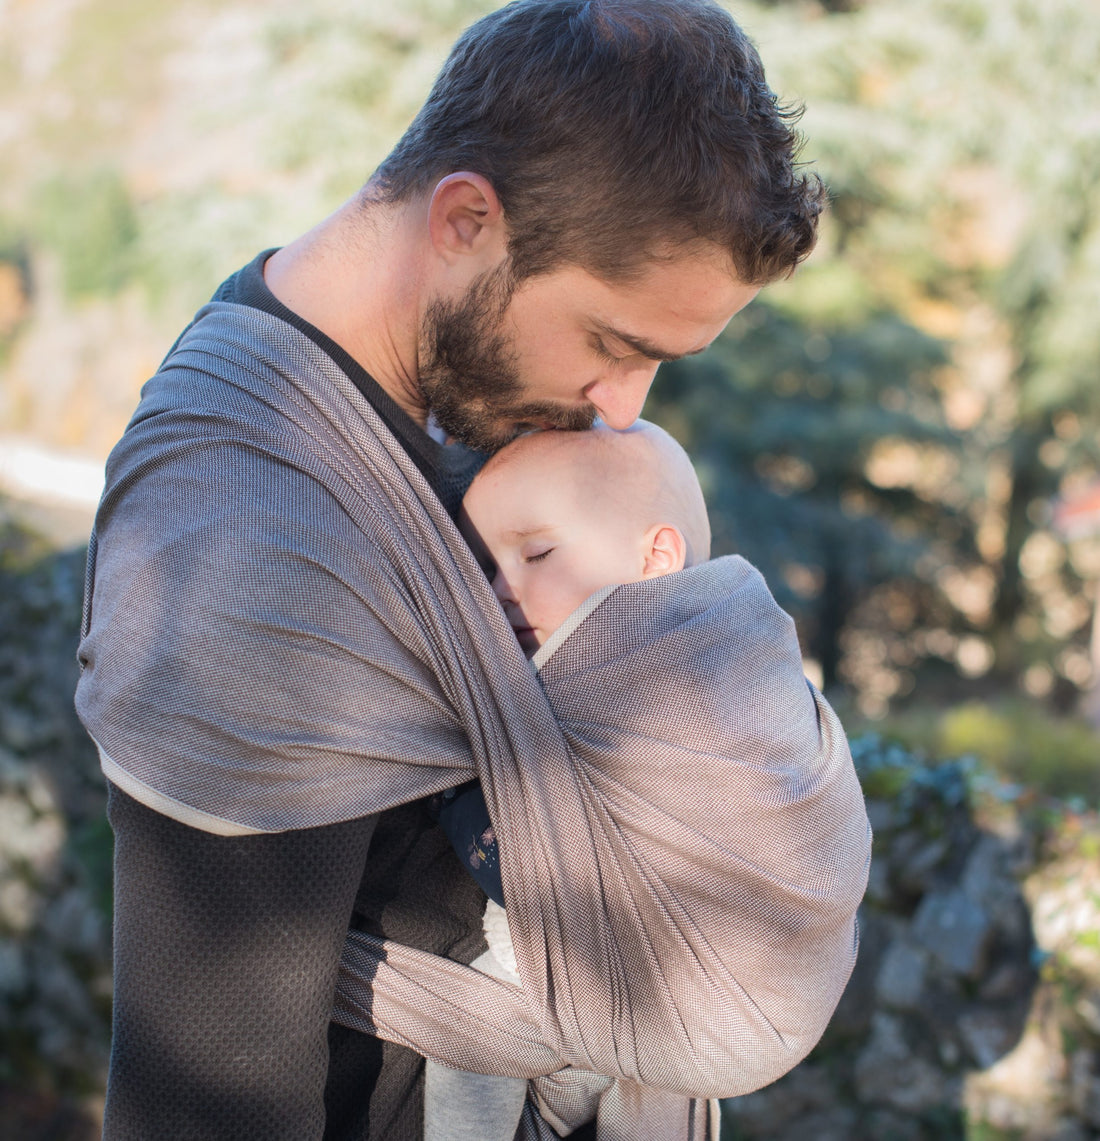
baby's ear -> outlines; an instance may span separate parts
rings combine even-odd
[[[675,572],[684,568],[686,557],[686,543],[680,531],[670,525],[657,525],[646,533],[643,578],[647,579]]]

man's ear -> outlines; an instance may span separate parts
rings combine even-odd
[[[686,558],[686,543],[680,531],[670,525],[656,525],[647,534],[645,540],[645,558],[642,578],[647,579],[675,572],[683,569]]]
[[[428,227],[433,250],[450,266],[466,255],[478,255],[478,262],[487,258],[487,266],[495,264],[507,253],[507,239],[500,200],[489,181],[484,176],[470,172],[458,172],[446,176],[435,187],[428,208]]]

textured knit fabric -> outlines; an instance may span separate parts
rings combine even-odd
[[[854,914],[866,876],[869,831],[844,738],[831,712],[801,679],[792,625],[747,563],[732,558],[614,591],[543,667],[541,688],[450,518],[365,400],[315,344],[278,320],[230,305],[205,309],[143,398],[142,409],[110,462],[105,506],[122,519],[135,482],[147,492],[131,504],[135,554],[123,545],[98,560],[77,708],[106,756],[152,794],[238,828],[273,831],[345,820],[454,785],[477,771],[497,830],[522,990],[363,931],[356,941],[372,981],[338,1011],[457,1067],[533,1077],[570,1065],[624,1079],[600,1099],[600,1136],[683,1137],[697,1098],[745,1092],[779,1076],[813,1046],[838,999],[854,959]],[[211,483],[244,490],[250,509],[210,503]],[[151,630],[132,614],[177,616]]]
[[[300,1141],[324,1136],[349,1141],[371,1135],[351,1128],[327,1131],[323,1094],[329,1060],[326,1040],[338,955],[372,835],[370,822],[357,821],[276,835],[221,837],[198,831],[151,810],[111,786],[108,814],[116,835],[114,1017],[111,1067],[104,1130],[106,1141],[147,1141],[152,1137],[189,1141]],[[383,1042],[358,1033],[353,1036],[368,1048],[359,1054],[354,1090],[369,1130],[370,1092],[383,1062]]]
[[[109,776],[137,798],[180,820],[249,833],[319,826],[370,814],[456,785],[473,775],[463,725],[451,714],[438,726],[440,702],[428,663],[445,656],[459,677],[446,632],[426,626],[409,575],[425,554],[405,520],[411,500],[432,527],[446,527],[472,576],[487,584],[445,509],[363,396],[319,348],[285,322],[251,309],[216,303],[205,308],[144,391],[134,418],[109,459],[106,488],[96,520],[109,520],[110,542],[98,526],[89,555],[87,632],[78,651],[83,668],[76,695],[77,710],[103,755]],[[377,438],[367,424],[376,424],[400,465],[386,452],[394,487],[379,479],[362,449]],[[233,338],[230,329],[248,330],[250,338]]]
[[[481,895],[455,875],[431,817],[411,805],[383,812],[365,863],[352,923],[377,932],[401,931],[416,946],[468,962],[481,946]],[[329,1068],[325,1093],[327,1141],[359,1141],[370,1136],[420,1141],[421,1058],[394,1043],[382,1043],[362,1033],[333,1025],[329,1031]],[[415,423],[345,349],[279,301],[265,284],[264,265],[274,250],[269,248],[224,282],[211,299],[248,306],[278,317],[306,335],[335,362],[367,400],[415,463],[448,513],[455,518],[469,484],[486,457],[453,442],[444,447]],[[295,968],[306,978],[326,976],[334,957],[328,944],[304,943],[296,947],[274,942],[253,944],[248,967],[256,978],[279,973],[296,954]],[[324,826],[293,834],[303,870],[312,866],[308,855],[316,848],[316,866],[333,855],[332,829]],[[259,888],[268,909],[276,912],[279,900],[296,885],[281,866]],[[257,1000],[226,988],[210,1005],[248,1006]],[[349,845],[335,876],[342,882],[346,867],[358,867],[358,850]],[[282,1076],[283,1090],[291,1094],[303,1084],[304,1070]],[[375,816],[361,818],[339,834],[374,829]],[[174,834],[174,849],[186,860],[187,837]],[[237,1043],[237,1054],[250,1053],[244,1040]],[[302,1137],[284,1117],[289,1136]],[[218,947],[206,946],[207,956],[217,958]],[[148,819],[137,811],[130,819]]]
[[[513,1141],[527,1102],[528,1079],[488,1075],[454,1069],[428,1057],[425,1066],[424,1097],[425,1141]],[[489,949],[470,964],[480,971],[515,985],[521,985],[504,907],[490,899],[486,907],[483,927]],[[595,1118],[595,1109],[587,1117]]]
[[[480,916],[485,898],[454,857],[450,845],[420,805],[403,806],[372,818],[275,834],[223,837],[182,825],[109,785],[109,817],[116,836],[114,915],[115,981],[111,1062],[103,1141],[309,1141],[421,1141],[422,1059],[416,1052],[330,1022],[337,964],[350,918],[358,929],[387,934],[428,950],[469,962],[482,948]]]
[[[467,963],[480,952],[483,895],[464,875],[430,816],[414,804],[339,824],[261,836],[220,836],[180,824],[110,785],[110,820],[116,836],[114,1025],[104,1141],[141,1141],[152,1136],[204,1141],[303,1141],[324,1136],[325,1141],[421,1141],[422,1058],[412,1051],[330,1022],[335,971],[350,916],[354,925]],[[280,303],[263,282],[264,253],[224,283],[215,297],[272,313],[299,329],[330,356],[380,414],[452,516],[482,458],[455,445],[441,447],[407,417],[340,347]],[[117,534],[108,510],[97,519],[105,546],[133,539]],[[294,985],[257,988],[256,979],[286,979]],[[210,487],[212,499],[235,494],[232,487]]]

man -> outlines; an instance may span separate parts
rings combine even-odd
[[[112,459],[90,554],[78,711],[101,750],[116,837],[115,1024],[104,1138],[412,1139],[420,1136],[421,1062],[413,1053],[329,1023],[339,953],[348,924],[469,963],[481,950],[481,896],[418,801],[381,813],[367,810],[381,754],[343,740],[339,707],[303,724],[303,717],[359,665],[366,677],[377,664],[346,628],[339,574],[303,593],[286,567],[302,557],[287,536],[309,532],[311,543],[354,546],[354,532],[310,482],[311,456],[281,444],[273,427],[226,441],[211,427],[225,411],[211,381],[231,387],[294,336],[307,338],[377,412],[452,516],[482,457],[530,427],[629,426],[638,415],[659,362],[703,351],[763,284],[789,273],[811,249],[824,193],[817,179],[797,172],[791,119],[767,88],[756,52],[720,7],[702,0],[518,0],[473,25],[455,46],[419,116],[360,194],[305,236],[239,271],[214,296],[255,329],[250,354],[189,365],[186,336],[164,363]],[[323,784],[331,765],[341,774],[296,817],[282,810],[282,781]],[[262,601],[243,627],[239,613],[220,613],[227,579]],[[318,651],[308,679],[284,667],[306,626]],[[179,412],[181,398],[199,435],[182,443],[155,434]],[[312,401],[321,368],[290,377],[290,388]],[[400,732],[399,710],[375,709],[367,714]],[[249,456],[281,456],[256,475]],[[470,775],[444,772],[440,789]]]

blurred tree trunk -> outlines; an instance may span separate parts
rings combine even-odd
[[[1085,715],[1094,727],[1100,732],[1100,581],[1096,585],[1090,644],[1090,653],[1092,669],[1092,684],[1083,704]]]
[[[845,553],[840,536],[830,533],[822,545],[823,561],[823,586],[817,611],[818,621],[814,654],[821,666],[823,692],[831,692],[840,682],[839,672],[842,655],[841,639],[853,602],[853,596],[847,571]]]
[[[1044,441],[1050,438],[1052,430],[1050,415],[1044,414],[1014,432],[1011,441],[1011,491],[1006,508],[1004,553],[1000,563],[997,589],[992,608],[992,638],[997,672],[1006,677],[1015,676],[1021,668],[1021,643],[1016,626],[1018,619],[1028,610],[1029,600],[1020,561],[1023,548],[1037,524],[1032,517],[1032,503],[1051,497],[1057,489],[1057,477],[1039,459],[1039,450]]]

